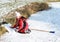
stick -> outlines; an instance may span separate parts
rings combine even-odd
[[[44,30],[34,29],[30,29],[32,30],[44,32],[55,33],[55,31],[50,31]]]

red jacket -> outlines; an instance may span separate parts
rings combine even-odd
[[[22,17],[18,18],[20,19],[16,18],[16,23],[13,27],[15,28],[18,27],[18,32],[26,32],[24,31],[28,30],[28,23],[26,22],[26,18]]]

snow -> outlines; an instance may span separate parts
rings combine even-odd
[[[52,2],[54,3],[50,2],[50,6],[56,8],[60,8],[60,2]]]
[[[55,31],[55,33],[43,32],[42,31],[35,31],[35,30],[31,30],[31,33],[30,34],[21,34],[14,31],[13,29],[10,28],[11,24],[5,24],[3,26],[5,26],[6,28],[9,31],[9,33],[7,33],[0,37],[0,42],[60,42],[60,8],[55,7],[55,4],[57,4],[57,3],[51,3],[51,4],[54,4],[54,5],[52,5],[52,9],[42,11],[35,13],[35,14],[31,15],[31,17],[29,18],[29,20],[27,21],[29,23],[29,27],[31,29],[33,28],[33,29],[39,29],[39,30],[48,30],[48,31]],[[58,6],[60,6],[58,5]],[[60,4],[60,3],[59,3]],[[53,7],[54,6],[54,7]]]
[[[15,1],[9,0],[0,0],[0,3],[10,3]]]

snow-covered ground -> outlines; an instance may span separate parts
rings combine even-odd
[[[60,4],[59,2],[55,3],[50,3],[53,4],[49,6],[52,6],[52,9],[41,11],[36,13],[30,17],[28,21],[29,25],[29,28],[39,29],[42,30],[55,31],[55,33],[44,32],[40,31],[31,30],[31,33],[29,34],[21,34],[14,31],[13,29],[9,28],[9,24],[5,24],[6,27],[9,31],[10,32],[5,34],[1,37],[0,38],[0,42],[60,42],[60,7],[59,9],[60,5],[57,4]],[[56,5],[56,6],[55,7],[55,5]],[[57,8],[57,6],[58,6],[58,7]]]
[[[50,2],[50,6],[56,8],[60,8],[60,2],[52,2],[54,3]]]

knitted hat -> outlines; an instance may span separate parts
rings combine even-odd
[[[20,13],[16,11],[15,13],[17,18],[18,18],[22,15]]]

